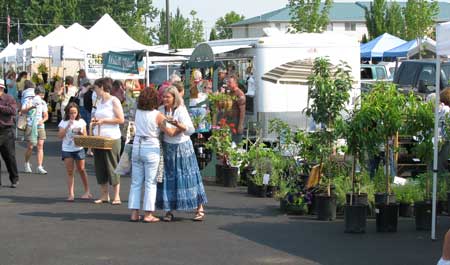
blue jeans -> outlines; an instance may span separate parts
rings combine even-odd
[[[156,179],[160,156],[160,147],[141,145],[139,143],[133,145],[132,158],[132,175],[129,198],[128,208],[137,210],[140,209],[140,202],[142,190],[142,186],[144,185],[144,196],[142,209],[145,211],[155,211],[155,206],[157,190],[157,181]]]
[[[89,127],[91,119],[91,113],[87,111],[86,110],[84,107],[79,107],[80,111],[80,115],[83,120],[87,123],[87,128],[89,131]]]

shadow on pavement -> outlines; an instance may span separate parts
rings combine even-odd
[[[220,229],[260,244],[324,265],[341,265],[356,264],[349,261],[359,261],[358,264],[377,265],[397,265],[404,264],[413,265],[436,264],[441,251],[442,239],[432,243],[429,238],[429,232],[416,232],[413,219],[403,220],[397,233],[375,233],[375,220],[368,221],[366,234],[347,234],[343,232],[344,228],[343,220],[332,222],[323,222],[297,218],[290,220],[286,223],[254,222],[245,222],[223,226]],[[448,227],[448,220],[445,225],[441,225],[439,231],[441,238]],[[433,253],[432,257],[420,253]]]
[[[5,199],[10,200],[11,203],[35,204],[51,204],[60,203],[65,201],[65,198],[61,197],[43,197],[25,196],[5,195],[0,195],[0,200]]]
[[[228,216],[248,218],[265,217],[272,217],[280,215],[278,208],[274,206],[269,206],[257,208],[228,208],[213,206],[207,206],[207,214],[211,215],[224,216]]]
[[[128,222],[129,214],[123,214],[101,213],[65,213],[45,212],[31,212],[27,213],[22,213],[19,215],[34,217],[39,217],[58,218],[63,221],[86,220],[104,220],[109,221]]]

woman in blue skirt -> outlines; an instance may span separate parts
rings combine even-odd
[[[199,169],[190,136],[195,130],[188,112],[176,87],[170,86],[163,92],[163,105],[158,110],[167,117],[167,128],[176,128],[177,133],[173,136],[164,135],[163,143],[164,165],[164,181],[158,185],[157,198],[157,207],[163,209],[166,213],[163,220],[168,222],[172,221],[174,217],[172,211],[177,210],[186,211],[196,209],[196,214],[193,221],[203,221],[205,215],[203,205],[207,203],[207,199],[202,181],[202,177]]]

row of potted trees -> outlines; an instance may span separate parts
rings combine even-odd
[[[431,165],[433,147],[432,140],[434,118],[432,102],[425,102],[413,95],[400,94],[393,84],[380,82],[376,84],[370,92],[359,97],[351,110],[347,110],[353,81],[350,74],[350,68],[344,63],[334,67],[327,58],[319,58],[314,61],[308,92],[310,104],[305,113],[314,120],[318,129],[313,134],[300,131],[295,132],[285,123],[279,120],[271,121],[270,130],[278,135],[278,144],[269,148],[258,139],[252,143],[245,141],[238,147],[231,145],[231,134],[235,125],[223,123],[213,131],[207,147],[215,152],[224,166],[235,169],[237,178],[239,174],[248,180],[249,192],[263,196],[275,193],[280,202],[280,207],[289,213],[311,213],[316,212],[319,220],[331,220],[335,218],[338,204],[344,206],[345,232],[365,232],[369,204],[373,200],[377,231],[382,232],[396,232],[400,203],[406,202],[410,205],[414,201],[417,229],[428,229],[431,222],[429,195],[430,174],[424,174],[420,181],[411,181],[403,186],[392,186],[393,178],[390,174],[390,162],[385,163],[385,169],[377,171],[383,175],[374,181],[369,181],[361,165],[365,165],[368,158],[378,155],[381,146],[384,150],[385,161],[390,161],[390,155],[398,151],[394,148],[393,139],[398,134],[415,136],[414,153],[424,164]],[[311,178],[315,175],[310,172],[315,172],[320,182],[309,189]],[[338,139],[345,139],[344,148],[337,147]],[[409,211],[401,208],[402,213]],[[265,187],[275,187],[270,190]]]

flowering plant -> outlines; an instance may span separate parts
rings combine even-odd
[[[220,161],[225,165],[230,165],[230,161],[235,159],[229,156],[237,155],[236,147],[233,143],[232,138],[232,133],[236,133],[235,123],[227,123],[225,119],[221,119],[218,124],[219,125],[212,126],[212,134],[209,138],[207,143],[204,145],[211,151],[216,153]]]

